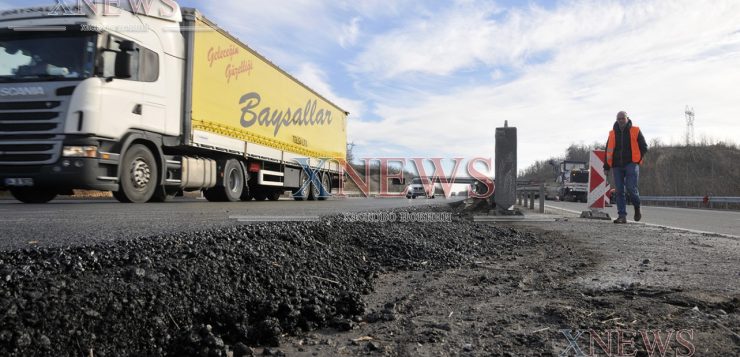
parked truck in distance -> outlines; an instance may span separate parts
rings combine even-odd
[[[297,200],[325,199],[339,181],[340,163],[321,158],[345,159],[347,112],[300,82],[193,9],[182,9],[172,1],[153,2],[147,10],[131,8],[130,2],[122,1],[120,5],[79,3],[73,8],[54,6],[1,11],[0,16],[0,189],[7,189],[21,202],[42,203],[77,189],[112,191],[115,198],[122,202],[164,201],[182,191],[202,191],[209,201],[276,200],[289,189]]]
[[[557,165],[556,170],[557,175],[556,180],[559,199],[565,201],[574,201],[587,202],[588,192],[589,173],[588,164],[584,162],[568,160],[564,160]]]

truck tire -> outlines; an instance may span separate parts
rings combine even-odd
[[[224,163],[222,182],[218,185],[203,192],[207,200],[214,202],[235,202],[240,200],[245,184],[244,177],[244,173],[238,161],[234,159],[229,159]]]
[[[120,185],[119,191],[114,193],[114,197],[121,202],[128,203],[144,203],[149,201],[153,196],[156,189],[159,184],[157,164],[154,156],[150,150],[144,145],[140,144],[134,144],[125,153],[121,162]]]
[[[279,189],[275,189],[270,191],[267,198],[271,201],[278,201],[281,196],[282,196],[283,192],[283,191]]]
[[[329,174],[328,173],[324,173],[321,178],[321,185],[323,186],[323,190],[325,191],[323,196],[320,188],[317,194],[317,198],[322,201],[327,200],[330,196],[331,198],[331,178]]]
[[[298,201],[302,201],[308,199],[309,195],[309,191],[311,190],[311,184],[306,185],[307,180],[308,182],[308,177],[304,170],[300,172],[299,179],[299,188],[292,190],[294,200]]]
[[[52,200],[57,196],[57,192],[50,189],[37,188],[29,187],[20,187],[18,188],[11,188],[10,191],[11,195],[18,200],[24,203],[31,204],[39,204],[46,203]]]
[[[308,194],[308,200],[311,201],[317,200],[319,195],[320,195],[320,189],[318,186],[320,183],[321,178],[319,177],[317,181],[316,177],[314,178],[308,186],[309,187]],[[320,172],[319,175],[321,175]]]

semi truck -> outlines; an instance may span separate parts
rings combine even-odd
[[[124,1],[94,4],[85,0],[71,7],[59,2],[53,6],[0,11],[0,189],[8,189],[15,198],[25,203],[43,203],[78,189],[110,191],[119,202],[162,202],[184,191],[201,191],[208,201],[276,200],[290,190],[295,200],[326,199],[340,178],[340,166],[346,155],[347,112],[301,82],[195,10],[182,8],[172,0],[150,2]]]

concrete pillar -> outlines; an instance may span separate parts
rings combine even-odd
[[[504,128],[496,128],[495,139],[495,203],[499,212],[507,211],[511,207],[515,205],[516,201],[517,156],[517,129],[514,127],[508,127],[508,122],[505,122]]]

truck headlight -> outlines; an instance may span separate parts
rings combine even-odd
[[[98,146],[65,146],[63,149],[63,157],[76,157],[97,158],[98,156]]]

